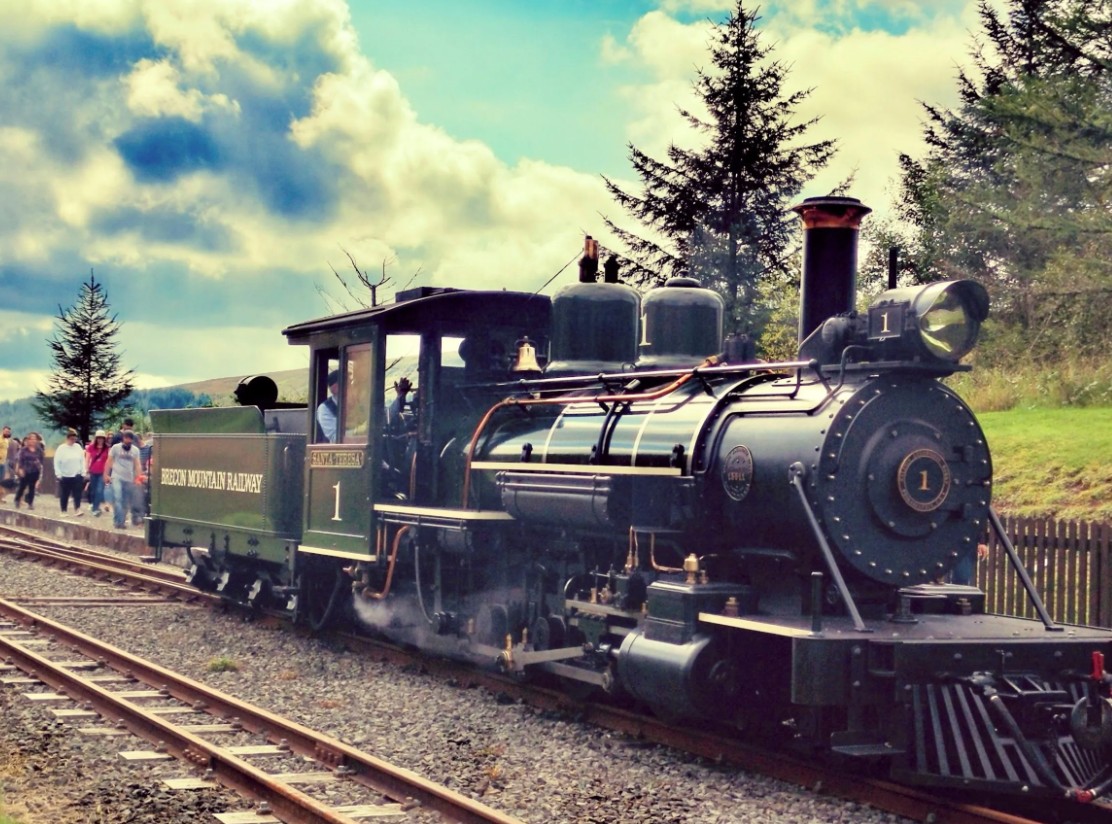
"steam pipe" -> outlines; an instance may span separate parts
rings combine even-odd
[[[410,526],[406,525],[401,527],[396,534],[393,543],[386,578],[383,589],[379,592],[369,592],[366,588],[362,592],[362,596],[369,600],[384,600],[390,592],[393,577],[395,569],[397,556],[399,549],[402,537],[410,530]]]

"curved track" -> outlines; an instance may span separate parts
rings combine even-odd
[[[332,809],[297,789],[297,785],[339,779],[351,780],[391,799],[394,808],[381,808],[377,812],[401,812],[414,805],[438,812],[446,821],[509,824],[516,820],[459,794],[320,733],[246,703],[1,599],[0,613],[9,623],[0,629],[0,653],[13,666],[81,704],[84,712],[93,711],[151,742],[163,752],[193,764],[224,785],[265,803],[280,820],[294,824],[346,824],[371,812],[368,805]],[[292,753],[314,761],[316,771],[273,775],[252,764],[243,756]],[[265,735],[271,744],[259,747],[225,747],[208,739],[215,735],[242,731]],[[60,660],[35,652],[30,642],[44,638],[70,658],[76,653],[89,660]],[[202,711],[218,718],[219,723],[183,724],[173,719]],[[177,705],[150,708],[142,701],[172,699]]]
[[[1010,824],[1027,824],[1048,819],[1045,810],[1027,816],[972,804],[884,781],[869,779],[745,743],[712,731],[681,726],[604,704],[577,701],[563,693],[489,672],[478,671],[452,662],[431,659],[364,636],[344,635],[343,642],[371,654],[406,664],[416,663],[433,672],[508,695],[537,707],[566,712],[603,727],[802,786],[921,821]],[[210,605],[223,603],[218,597],[202,593],[185,583],[179,569],[157,568],[109,553],[82,549],[24,533],[19,539],[0,538],[0,549],[124,585]],[[321,759],[332,768],[347,769],[361,754],[338,742],[322,746],[293,731],[278,736]],[[191,703],[203,702],[225,717],[245,717],[246,706],[228,696],[221,700],[207,699],[191,690],[207,688],[191,682],[190,687],[180,687],[173,695]],[[1101,820],[1109,815],[1109,809],[1085,809],[1072,804],[1068,811],[1050,814],[1071,821]],[[168,684],[170,674],[161,675],[159,668],[155,667],[139,679],[150,684]],[[254,724],[263,730],[277,727],[262,716]]]

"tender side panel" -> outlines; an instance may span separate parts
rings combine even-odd
[[[297,539],[301,532],[301,506],[306,436],[295,434],[229,433],[187,433],[191,422],[182,420],[182,426],[164,425],[158,436],[151,485],[152,519],[161,531],[151,535],[165,544],[222,550],[283,563],[286,540]],[[261,428],[261,419],[257,410],[253,410]]]

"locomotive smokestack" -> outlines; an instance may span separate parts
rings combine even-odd
[[[802,217],[804,228],[803,269],[800,302],[799,337],[800,343],[826,319],[834,315],[850,311],[854,308],[856,281],[858,234],[861,219],[872,210],[855,197],[811,197],[791,209]]]

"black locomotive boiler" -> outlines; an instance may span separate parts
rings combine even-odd
[[[868,209],[852,198],[818,198],[800,204],[805,246],[799,356],[786,364],[746,361],[736,340],[722,341],[722,303],[715,294],[682,277],[644,296],[619,283],[610,265],[601,283],[589,242],[578,283],[549,298],[532,294],[427,288],[400,293],[394,303],[290,326],[285,337],[309,348],[309,404],[297,408],[277,403],[274,382],[260,376],[241,383],[239,408],[152,412],[157,438],[148,539],[154,548],[186,547],[193,583],[260,608],[286,611],[316,627],[353,617],[401,643],[523,675],[545,674],[576,690],[617,694],[673,717],[712,719],[778,737],[788,746],[885,765],[894,778],[913,783],[1092,800],[1112,787],[1112,704],[1104,658],[1112,653],[1112,631],[1052,623],[990,506],[992,465],[984,434],[971,410],[943,383],[973,346],[989,307],[986,292],[973,281],[950,281],[885,292],[862,314],[854,310],[858,225]],[[1029,620],[984,613],[984,594],[975,587],[937,583],[994,529],[1042,618]],[[401,377],[415,378],[413,394],[398,391]]]

